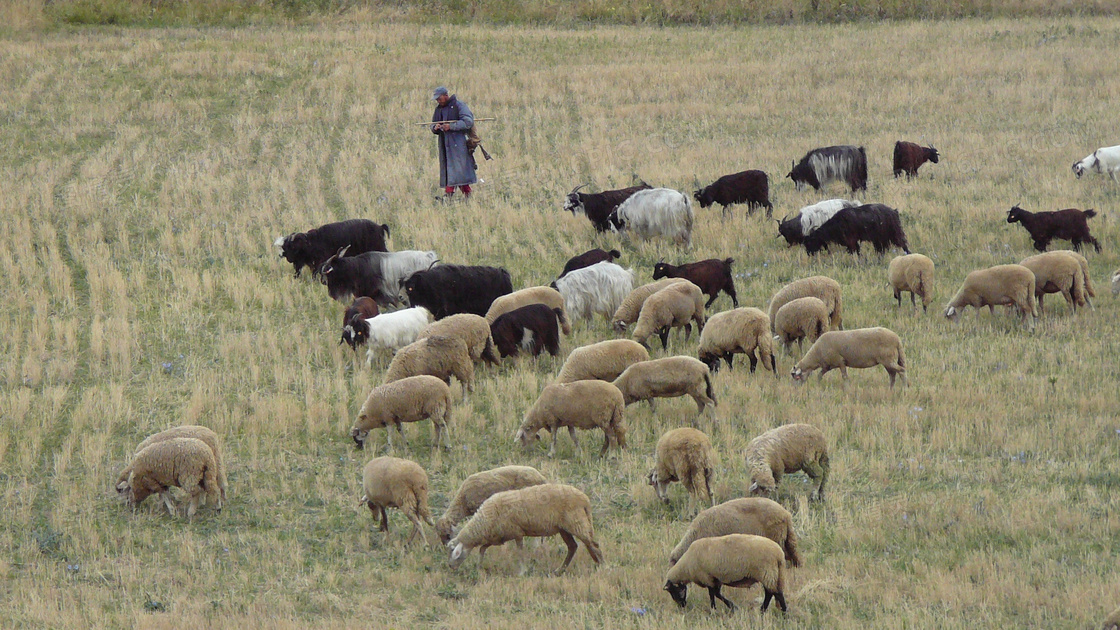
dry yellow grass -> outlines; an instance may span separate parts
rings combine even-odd
[[[1069,164],[1117,138],[1115,104],[1120,101],[1120,20],[1025,20],[712,29],[599,28],[580,30],[354,24],[233,30],[97,30],[0,39],[0,275],[0,576],[4,627],[369,627],[726,627],[1089,627],[1117,606],[1120,539],[1117,301],[1107,295],[1105,275],[1118,265],[1117,186],[1104,179],[1074,180]],[[562,559],[559,539],[528,547],[529,574],[519,577],[517,549],[499,548],[451,573],[443,549],[401,548],[407,521],[395,513],[387,540],[371,532],[369,512],[359,505],[362,466],[374,454],[354,451],[346,431],[378,374],[336,343],[340,307],[307,277],[296,282],[271,246],[275,236],[345,217],[370,217],[392,225],[394,249],[432,248],[447,262],[505,265],[518,288],[548,282],[571,254],[620,242],[559,211],[563,194],[578,182],[625,186],[633,178],[684,189],[746,167],[769,172],[777,217],[818,199],[783,180],[789,162],[811,147],[849,142],[867,146],[872,184],[859,198],[899,207],[912,248],[938,264],[937,311],[970,269],[1019,260],[1031,252],[1025,231],[1004,221],[1007,208],[1096,207],[1102,216],[1089,222],[1105,251],[1087,254],[1099,292],[1096,309],[1073,316],[1056,299],[1033,335],[1009,315],[967,314],[959,324],[894,308],[883,260],[835,254],[811,259],[776,242],[773,222],[700,210],[690,258],[735,256],[742,305],[760,307],[785,281],[820,272],[843,284],[845,326],[888,326],[904,339],[912,386],[889,392],[883,371],[854,371],[846,389],[835,374],[796,388],[787,377],[792,360],[779,354],[780,379],[723,370],[716,379],[719,424],[700,419],[723,462],[713,485],[719,501],[740,496],[746,487],[741,451],[756,433],[786,422],[810,422],[824,429],[833,451],[829,504],[809,507],[800,476],[782,483],[807,560],[791,573],[789,621],[755,612],[759,591],[724,590],[744,608],[731,622],[693,588],[689,609],[680,613],[660,588],[669,551],[687,525],[684,489],[672,487],[673,507],[662,507],[644,481],[659,434],[694,421],[691,400],[629,409],[629,449],[609,459],[577,458],[563,435],[555,461],[514,447],[513,430],[561,362],[547,358],[482,369],[475,394],[453,414],[454,450],[431,454],[428,426],[408,427],[409,456],[429,470],[433,510],[440,513],[459,482],[477,469],[522,462],[588,492],[606,564],[596,572],[582,549],[564,578],[545,574]],[[193,525],[171,520],[152,503],[131,514],[112,496],[114,476],[144,435],[181,423],[205,424],[224,436],[231,497],[220,516],[204,509]],[[428,119],[435,84],[447,84],[493,123],[480,129],[497,160],[482,165],[483,184],[471,204],[436,205],[433,138],[406,123]],[[944,158],[911,183],[890,178],[890,147],[899,138],[935,143]],[[623,262],[647,282],[653,261],[683,257],[668,244],[623,245]],[[610,336],[601,319],[564,341],[564,350]],[[695,353],[691,344],[674,338],[672,352]]]

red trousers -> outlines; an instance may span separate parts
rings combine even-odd
[[[459,187],[462,192],[464,196],[470,196],[472,191],[470,185],[463,185]],[[449,196],[454,193],[455,187],[453,186],[449,186],[445,188],[445,194]]]

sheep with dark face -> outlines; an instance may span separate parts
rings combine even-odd
[[[733,307],[738,308],[738,302],[731,267],[734,262],[733,258],[721,259],[709,259],[693,263],[686,263],[676,266],[660,261],[654,266],[653,275],[654,280],[665,278],[680,278],[688,280],[701,289],[709,298],[704,306],[709,309],[721,290],[732,299]]]
[[[878,254],[882,255],[892,245],[902,249],[905,253],[910,254],[906,237],[901,225],[897,210],[881,204],[868,204],[854,208],[842,209],[817,230],[804,239],[804,245],[807,253],[813,255],[831,244],[843,245],[849,253],[860,255],[860,241],[871,242]]]
[[[1102,250],[1099,243],[1089,232],[1087,220],[1098,215],[1092,208],[1084,211],[1076,209],[1066,209],[1057,211],[1032,213],[1014,205],[1009,211],[1007,218],[1008,223],[1020,222],[1031,236],[1036,250],[1041,252],[1046,250],[1052,239],[1070,240],[1075,251],[1081,251],[1082,243],[1087,242],[1093,245],[1098,253]]]
[[[795,183],[798,192],[808,185],[818,190],[831,181],[837,180],[845,182],[854,191],[867,188],[867,161],[865,149],[861,146],[839,145],[810,150],[798,163],[792,163],[791,170],[786,176]]]
[[[567,196],[563,209],[573,214],[582,213],[587,217],[598,232],[608,231],[610,227],[608,217],[618,206],[637,191],[652,188],[643,181],[640,185],[621,189],[604,191],[600,193],[583,193],[577,192],[587,184],[575,187]]]
[[[918,168],[928,161],[935,164],[939,163],[939,154],[937,149],[931,146],[925,147],[906,141],[897,141],[894,148],[893,165],[893,172],[895,179],[905,173],[908,179],[916,177]]]
[[[758,170],[749,170],[722,176],[711,184],[701,189],[694,191],[693,196],[703,209],[719,202],[725,213],[729,205],[747,203],[749,215],[756,207],[764,207],[767,211],[767,219],[772,216],[773,207],[769,199],[769,188],[768,177],[765,172]]]
[[[294,233],[284,237],[277,238],[274,245],[280,249],[280,256],[295,266],[295,277],[299,277],[304,266],[308,267],[314,275],[318,274],[323,263],[344,247],[349,247],[351,256],[370,251],[387,251],[386,240],[390,235],[389,226],[364,219],[353,219],[324,225],[304,233]]]

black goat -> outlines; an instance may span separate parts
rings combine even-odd
[[[653,188],[642,180],[641,185],[621,189],[604,191],[600,193],[579,193],[579,189],[587,185],[576,186],[568,195],[563,209],[573,214],[582,213],[589,219],[598,232],[608,231],[611,227],[607,219],[615,208],[637,191]]]
[[[842,245],[851,253],[859,254],[861,250],[860,241],[867,241],[873,245],[877,253],[881,255],[892,245],[899,247],[906,253],[910,253],[905,235],[902,228],[897,210],[881,204],[868,204],[857,207],[842,209],[803,240],[807,254],[813,255],[831,243]]]
[[[1072,242],[1075,251],[1080,251],[1083,242],[1091,243],[1099,254],[1101,250],[1099,242],[1090,234],[1087,219],[1098,215],[1093,209],[1084,210],[1072,209],[1033,213],[1025,210],[1016,205],[1008,212],[1007,223],[1020,222],[1028,232],[1034,242],[1035,249],[1041,252],[1045,251],[1052,239],[1068,240]]]
[[[653,275],[654,280],[665,278],[682,278],[691,282],[700,288],[702,293],[710,297],[704,308],[710,307],[722,289],[732,299],[734,308],[738,307],[737,296],[731,271],[731,266],[734,262],[734,258],[721,259],[709,259],[693,263],[687,263],[677,266],[671,265],[660,261],[654,266]]]
[[[602,249],[596,248],[583,253],[569,259],[557,279],[563,278],[564,276],[573,271],[591,266],[600,262],[612,262],[622,256],[619,250],[613,249],[608,252]]]
[[[277,238],[274,244],[281,249],[280,255],[295,266],[295,277],[300,277],[303,266],[311,268],[313,276],[319,273],[323,264],[341,249],[348,247],[348,252],[352,256],[371,251],[387,252],[386,238],[391,237],[388,224],[379,224],[366,219],[353,219],[340,222],[326,224],[305,233],[294,233],[287,236]]]
[[[756,207],[764,207],[767,211],[766,217],[771,219],[773,207],[769,199],[769,187],[767,174],[759,170],[749,170],[722,176],[707,187],[694,191],[693,195],[703,209],[715,203],[719,203],[725,211],[729,205],[747,203],[749,215]]]
[[[501,357],[518,356],[522,349],[529,351],[534,357],[546,350],[553,356],[559,355],[559,319],[562,315],[562,310],[550,308],[543,304],[530,304],[499,316],[491,325],[491,334]]]
[[[494,299],[512,292],[512,283],[510,273],[503,268],[485,266],[439,265],[429,269],[414,273],[400,282],[410,306],[424,306],[437,319],[460,313],[472,313],[484,317]]]

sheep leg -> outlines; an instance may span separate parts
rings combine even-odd
[[[418,533],[419,533],[424,540],[425,544],[427,544],[427,539],[423,532],[420,520],[416,514],[409,510],[406,514],[411,522],[412,522],[414,527],[412,532],[405,544],[405,546],[410,546]]]
[[[568,532],[560,529],[559,534],[566,545],[568,550],[566,558],[560,568],[554,573],[557,575],[564,573],[578,549],[578,545],[574,537]]]
[[[604,428],[604,442],[600,454],[600,458],[604,457],[607,454],[611,440],[611,434],[607,428]]]
[[[380,523],[379,530],[386,533],[389,531],[389,527],[388,518],[386,510],[384,506],[378,506],[379,511],[380,515]]]
[[[548,457],[553,457],[555,453],[557,439],[559,431],[559,428],[550,429],[551,441],[550,450],[549,448]]]
[[[730,371],[733,367],[733,353],[729,352],[723,355],[723,358],[726,362]]]
[[[581,451],[575,427],[573,426],[569,426],[568,431],[571,438],[576,449],[577,455],[581,455]]]
[[[757,364],[758,361],[756,357],[753,352],[746,355],[749,359],[750,363],[750,373],[755,373]]]
[[[663,350],[667,348],[668,330],[668,326],[657,332],[659,338],[663,345]]]
[[[817,483],[817,487],[810,495],[809,500],[814,502],[823,500],[823,492],[824,482],[827,476],[827,471],[819,462],[806,462],[803,469],[811,480]]]
[[[689,341],[691,333],[692,327],[690,321],[689,323],[685,323],[684,327],[685,335],[685,342]]]
[[[728,608],[730,612],[734,612],[736,608],[735,604],[722,595],[721,590],[722,585],[718,580],[713,585],[708,588],[711,608],[714,610],[717,607],[716,600],[722,601]]]
[[[845,381],[849,379],[848,375],[846,365],[841,365],[840,364],[839,369],[842,375],[842,377]]]
[[[160,498],[171,516],[178,516],[178,511],[174,505],[170,492],[165,489],[159,493]]]
[[[894,289],[894,296],[898,303],[898,306],[901,307],[901,292],[898,288]]]
[[[395,422],[395,427],[400,437],[403,446],[407,449],[407,441],[403,433],[403,428],[402,424],[399,420]],[[391,432],[390,430],[387,430],[387,434]]]

